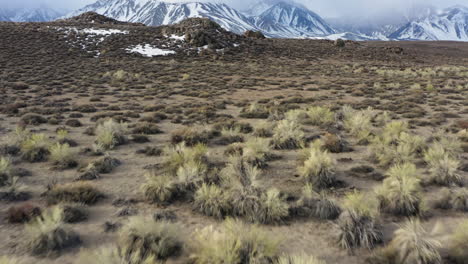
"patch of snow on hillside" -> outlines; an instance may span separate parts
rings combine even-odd
[[[168,37],[171,39],[172,39],[180,41],[185,41],[185,36],[178,36],[174,34],[172,34],[172,35]]]
[[[177,52],[170,50],[165,50],[154,47],[153,47],[149,44],[144,45],[146,46],[140,45],[138,45],[133,48],[129,48],[125,50],[131,53],[138,53],[146,57],[162,56],[166,56],[171,54],[175,54]]]

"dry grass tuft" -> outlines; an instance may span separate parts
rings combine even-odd
[[[195,233],[193,244],[193,252],[192,259],[199,264],[224,263],[263,263],[268,262],[277,256],[279,243],[278,239],[272,236],[258,226],[245,224],[237,220],[228,219],[224,223],[221,230],[217,230],[212,226],[207,227]]]
[[[120,234],[120,238],[119,243],[125,251],[123,255],[127,257],[133,256],[136,257],[141,261],[153,256],[158,259],[163,260],[177,255],[182,251],[183,243],[181,237],[181,232],[180,227],[176,224],[161,221],[157,222],[151,219],[147,219],[138,216],[130,219],[129,223],[124,227]]]
[[[95,204],[105,196],[89,182],[81,181],[70,183],[57,185],[50,187],[52,188],[45,193],[48,204],[56,204],[60,202],[83,203],[89,205]]]
[[[81,243],[79,236],[71,230],[66,227],[63,222],[63,213],[62,209],[58,207],[54,207],[54,208],[43,213],[41,217],[37,217],[33,222],[26,225],[26,229],[28,236],[28,242],[27,244],[29,249],[33,255],[49,255],[53,253],[58,253],[66,249],[77,245]]]

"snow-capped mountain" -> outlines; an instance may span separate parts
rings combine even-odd
[[[248,16],[225,4],[220,4],[200,2],[180,3],[172,3],[156,0],[100,0],[95,3],[78,10],[65,16],[66,18],[78,15],[85,12],[92,11],[118,20],[132,22],[138,22],[153,26],[177,23],[187,18],[194,17],[206,17],[216,22],[226,29],[236,33],[242,33],[248,30],[259,30],[269,37],[287,37],[292,38],[318,36],[322,36],[335,33],[331,27],[318,15],[304,7],[290,3],[280,2],[277,0],[263,0],[265,5],[266,10],[257,16]]]
[[[171,3],[155,0],[100,0],[93,4],[89,5],[66,16],[71,17],[85,12],[92,11],[121,21],[134,22],[138,22],[154,26],[165,25],[177,23],[187,18],[196,17],[204,17],[209,18],[229,30],[237,33],[241,33],[245,31],[254,29],[254,27],[246,16],[225,4],[203,3],[196,2],[190,3]]]
[[[42,22],[51,21],[63,16],[65,12],[63,12],[46,7],[40,7],[36,8],[27,8],[5,9],[0,9],[0,21],[24,22]]]
[[[257,28],[269,35],[275,37],[309,37],[330,35],[336,32],[318,15],[305,7],[296,4],[284,2],[279,2],[268,9],[258,16],[254,18],[256,28]]]
[[[405,25],[390,35],[388,37],[400,40],[441,40],[464,41],[468,41],[468,8],[461,6],[457,6],[445,9],[441,12],[436,14],[431,14],[425,17],[410,22]]]

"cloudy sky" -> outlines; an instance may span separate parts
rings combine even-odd
[[[440,7],[446,7],[458,4],[468,6],[468,0],[296,0],[296,1],[305,5],[322,16],[327,17],[331,17],[354,14],[378,13],[383,10],[404,10],[414,5],[423,4],[428,4]],[[46,5],[61,9],[66,9],[71,10],[76,9],[88,4],[95,2],[97,0],[0,0],[0,7],[14,7]],[[236,8],[240,9],[256,0],[199,0],[197,1],[225,2]],[[165,1],[178,2],[189,2],[186,0],[167,0]]]

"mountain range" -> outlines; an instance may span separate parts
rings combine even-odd
[[[429,7],[421,7],[411,10],[405,14],[379,14],[373,17],[356,17],[325,19],[302,5],[290,1],[272,0],[259,0],[242,10],[235,9],[226,4],[201,2],[170,3],[163,0],[99,0],[94,3],[65,15],[59,12],[49,8],[4,10],[0,8],[0,20],[21,22],[26,21],[50,21],[59,17],[66,18],[78,15],[85,12],[92,11],[121,21],[138,22],[154,26],[177,23],[189,17],[206,17],[216,22],[226,29],[240,34],[248,30],[262,31],[267,37],[280,38],[294,38],[335,39],[339,38],[355,40],[441,40],[468,41],[468,7],[456,6],[440,10]]]
[[[51,21],[63,16],[67,13],[66,11],[58,10],[53,9],[45,6],[34,8],[0,8],[0,21],[23,22],[42,22]]]

